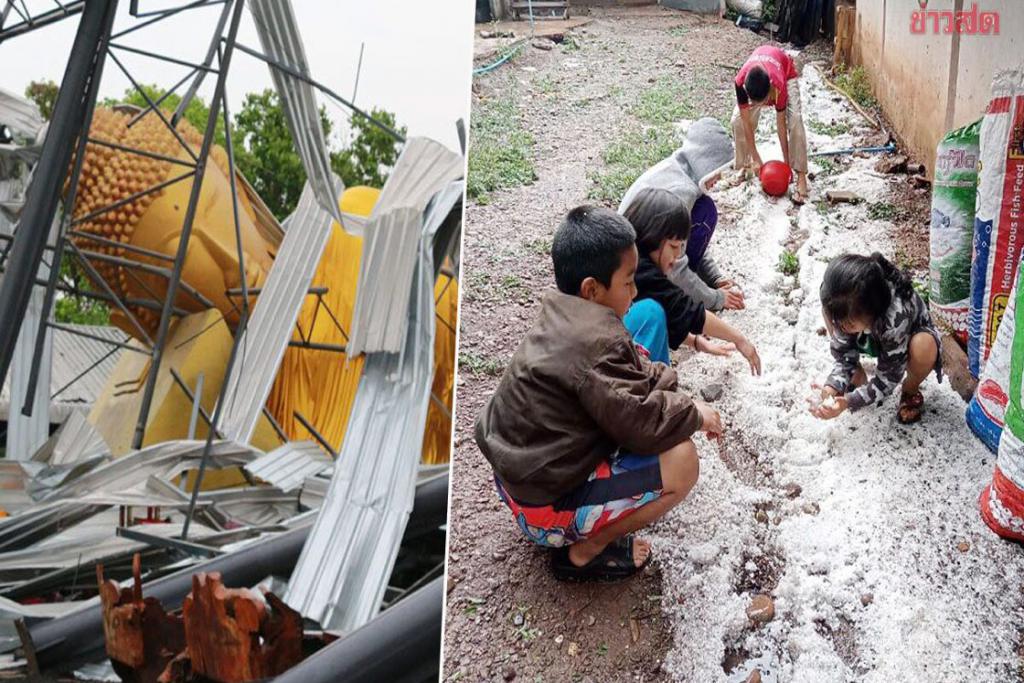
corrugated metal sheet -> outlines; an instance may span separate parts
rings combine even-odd
[[[35,142],[42,129],[46,124],[37,107],[34,103],[0,87],[0,121],[19,137],[28,142]]]
[[[53,347],[52,364],[49,386],[51,396],[96,362],[100,361],[96,367],[75,382],[52,401],[49,410],[50,423],[62,423],[72,411],[87,412],[101,393],[105,383],[124,350],[96,340],[59,330],[51,330]],[[129,337],[117,328],[104,326],[68,325],[73,328],[114,341],[123,342]],[[6,382],[0,392],[0,419],[7,419],[11,398],[10,383]],[[20,412],[21,402],[15,394],[14,409]]]
[[[294,325],[330,234],[332,217],[319,206],[307,181],[296,210],[289,221],[289,226],[240,344],[239,356],[228,379],[228,385],[221,423],[221,432],[228,438],[245,444],[250,440],[275,380],[276,373],[293,332]]]
[[[413,504],[428,406],[433,364],[434,312],[433,232],[424,227],[417,241],[417,256],[408,311],[407,335],[401,353],[369,353],[346,435],[325,500],[293,572],[284,600],[298,611],[328,628],[349,632],[370,620],[379,610]],[[442,222],[429,215],[420,224],[435,227]]]
[[[307,441],[301,442],[289,442],[246,465],[245,470],[262,480],[277,487],[286,493],[301,488],[305,479],[324,471],[332,465],[332,459],[317,444]]]
[[[65,421],[44,447],[35,453],[32,459],[38,462],[43,462],[50,466],[61,466],[100,456],[109,454],[109,448],[103,438],[82,413],[74,412]]]
[[[291,134],[316,197],[322,209],[341,224],[342,218],[336,199],[339,195],[339,188],[334,187],[330,163],[312,85],[271,66],[270,73],[281,102]],[[249,5],[264,53],[293,70],[308,77],[309,72],[300,33],[290,0],[250,0]]]
[[[198,466],[205,445],[204,441],[177,440],[160,443],[128,454],[84,474],[77,479],[53,491],[43,500],[56,500],[84,496],[98,492],[115,492],[125,490],[143,483],[151,476],[165,478]],[[232,466],[243,466],[256,458],[261,452],[251,447],[228,441],[213,441],[208,467],[215,469]]]
[[[435,141],[423,138],[413,138],[408,141],[384,187],[366,228],[356,300],[347,347],[350,356],[379,351],[398,352],[404,342],[413,277],[423,224],[424,211],[432,198],[449,184],[463,175],[464,162],[462,157]]]
[[[45,288],[33,286],[16,343],[8,375],[11,395],[15,402],[14,410],[9,410],[7,417],[8,426],[6,442],[6,457],[16,460],[27,460],[41,446],[45,443],[49,435],[49,391],[51,372],[51,359],[53,330],[45,329],[37,389],[32,404],[32,414],[28,417],[21,412],[27,392],[36,339],[45,296]],[[39,269],[39,278],[48,278],[49,269],[43,264]]]

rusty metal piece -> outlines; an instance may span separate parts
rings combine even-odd
[[[271,593],[265,593],[266,602],[251,589],[229,589],[222,585],[220,573],[194,574],[192,593],[185,598],[183,605],[185,631],[192,673],[223,683],[239,683],[277,676],[301,661],[303,632],[301,616]]]
[[[105,580],[102,563],[97,565],[96,572],[103,613],[103,628],[107,653],[118,676],[127,683],[155,683],[171,660],[185,649],[184,625],[180,616],[167,614],[158,599],[142,597],[141,557],[137,553],[133,559],[133,582],[131,588],[122,588],[114,580]]]

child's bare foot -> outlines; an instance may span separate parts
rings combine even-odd
[[[912,424],[920,421],[922,414],[924,402],[924,398],[919,389],[912,392],[901,392],[899,407],[897,413],[897,420],[902,424]]]
[[[586,546],[591,545],[584,542],[556,549],[551,556],[551,567],[556,579],[577,582],[592,581],[611,582],[625,579],[634,575],[649,563],[651,556],[650,544],[647,540],[636,539],[631,533],[609,544],[597,554],[591,554]],[[582,565],[576,563],[583,561]]]
[[[582,567],[587,564],[609,547],[617,545],[624,548],[628,538],[632,538],[632,545],[633,561],[636,567],[642,567],[651,553],[650,542],[644,539],[626,536],[610,544],[606,548],[598,550],[586,542],[581,542],[569,546],[568,556],[573,565],[577,567]]]

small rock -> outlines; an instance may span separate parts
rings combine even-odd
[[[761,683],[762,681],[761,673],[758,669],[754,669],[745,680],[745,683]]]
[[[820,510],[820,505],[816,502],[811,502],[803,505],[802,508],[803,512],[810,515],[815,515],[819,514]]]
[[[918,188],[925,188],[931,185],[931,181],[923,175],[915,175],[911,177],[911,181],[914,186]]]
[[[769,622],[774,618],[775,614],[774,602],[770,596],[761,594],[754,597],[746,610],[747,617],[756,624],[764,624]]]
[[[596,617],[593,615],[588,615],[587,622],[588,626],[594,626],[596,623]]]
[[[894,155],[881,158],[875,165],[875,170],[882,173],[893,174],[906,172],[908,168],[908,158],[903,155]]]
[[[567,650],[567,654],[571,657],[577,656],[579,651],[579,647],[577,643],[571,641],[568,645]]]
[[[554,642],[558,645],[560,646],[564,641],[564,636],[560,634],[554,638]]]
[[[637,619],[631,616],[629,620],[630,626],[631,636],[632,642],[636,643],[639,639],[640,633],[639,623]]]
[[[816,332],[818,336],[824,336],[827,334],[827,330],[824,326],[820,326],[822,327],[817,328]]]
[[[516,671],[511,667],[506,667],[503,672],[503,677],[505,681],[513,681],[516,677]]]
[[[704,386],[700,389],[700,393],[703,399],[708,402],[714,402],[721,398],[724,390],[722,385],[717,383],[713,383]]]
[[[790,499],[794,499],[801,495],[802,491],[802,487],[798,484],[794,482],[789,482],[784,487],[786,497]]]
[[[769,523],[769,518],[767,512],[759,509],[755,513],[755,520],[760,523],[765,524]]]
[[[533,47],[541,50],[548,51],[552,50],[555,44],[551,41],[546,39],[537,39],[532,42]]]
[[[860,201],[860,197],[854,192],[842,190],[830,190],[826,191],[826,199],[831,203],[855,203]]]
[[[966,540],[958,543],[957,547],[960,552],[965,553],[970,549],[970,543]]]
[[[865,593],[861,595],[860,600],[863,606],[867,606],[873,603],[874,598],[873,594],[869,592],[870,593]]]
[[[493,560],[497,562],[501,562],[506,559],[506,555],[503,551],[499,550],[493,552],[491,556]]]
[[[516,627],[521,627],[525,622],[525,618],[523,614],[517,611],[513,618],[513,622]]]

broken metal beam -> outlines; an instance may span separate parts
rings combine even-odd
[[[188,555],[206,558],[218,557],[226,552],[221,549],[202,544],[175,538],[159,536],[139,531],[133,528],[116,527],[116,536],[144,543],[151,546],[180,551]]]
[[[171,661],[185,646],[184,624],[181,617],[168,614],[157,599],[143,597],[141,577],[141,559],[137,553],[133,560],[133,584],[131,588],[120,588],[117,582],[105,579],[102,564],[96,566],[96,573],[102,608],[103,622],[102,627],[107,653],[115,670],[121,680],[131,683],[152,683],[157,679]]]
[[[239,683],[272,677],[282,673],[302,660],[303,623],[300,615],[271,593],[264,593],[265,602],[255,591],[247,588],[231,589],[224,586],[219,573],[198,573],[193,576],[191,594],[184,599],[183,609],[188,655],[193,673],[223,683]]]

